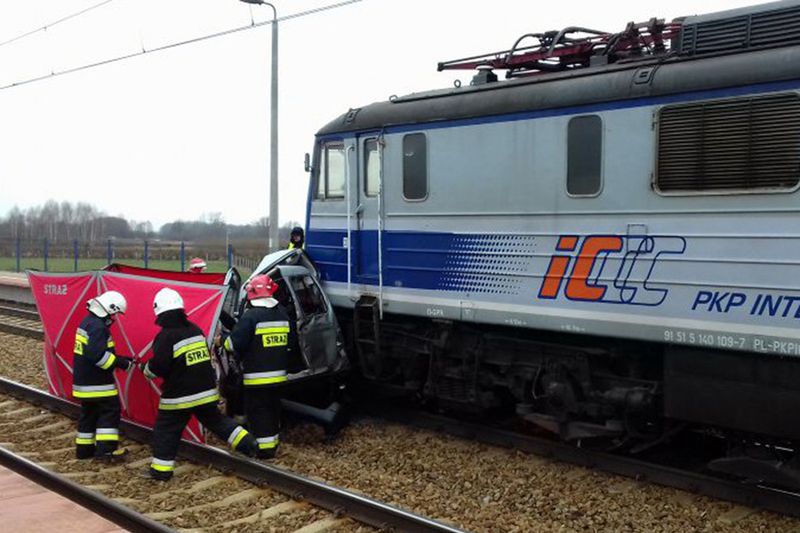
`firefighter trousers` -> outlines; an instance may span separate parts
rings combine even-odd
[[[113,397],[81,401],[81,409],[78,424],[78,433],[76,439],[76,455],[78,459],[87,459],[92,457],[109,455],[116,450],[119,442],[120,408],[119,397]]]
[[[283,387],[279,385],[270,385],[268,386],[256,386],[244,387],[244,397],[245,411],[249,428],[254,435],[258,445],[257,458],[271,458],[275,456],[279,442],[279,436],[281,416],[281,399],[283,395]]]
[[[188,409],[172,410],[159,410],[155,424],[152,441],[153,457],[149,472],[154,479],[165,480],[172,478],[175,467],[175,461],[182,433],[193,414],[199,421],[219,438],[227,441],[231,448],[251,456],[255,454],[257,446],[253,437],[243,428],[230,418],[223,415],[218,409],[216,403],[212,403]]]

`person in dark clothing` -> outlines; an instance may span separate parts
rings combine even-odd
[[[113,371],[118,368],[127,371],[133,367],[133,359],[116,355],[115,344],[110,335],[110,328],[116,314],[125,312],[127,303],[123,295],[115,291],[108,291],[87,302],[88,314],[81,322],[76,332],[73,355],[73,395],[81,404],[76,441],[76,458],[81,459],[95,458],[109,460],[125,457],[126,450],[118,450],[120,415],[121,408]]]
[[[153,456],[148,475],[157,480],[166,481],[172,477],[175,467],[175,459],[183,430],[193,415],[216,435],[227,442],[234,449],[252,457],[258,448],[255,439],[243,427],[221,413],[217,407],[219,397],[209,351],[203,331],[186,317],[183,300],[177,292],[165,287],[155,296],[154,305],[157,325],[162,328],[155,338],[153,346],[153,357],[140,368],[148,379],[164,378],[157,418],[155,423],[152,444]]]
[[[289,244],[287,249],[303,249],[305,241],[304,240],[304,231],[301,227],[297,226],[291,230]]]
[[[276,455],[279,439],[282,388],[287,381],[288,349],[291,330],[289,317],[283,307],[273,297],[279,286],[267,275],[259,275],[250,280],[245,288],[249,305],[224,344],[227,351],[234,352],[241,361],[243,369],[244,403],[248,426],[255,435],[258,446],[258,458],[272,458]]]

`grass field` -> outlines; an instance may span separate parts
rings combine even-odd
[[[74,260],[63,258],[49,258],[47,268],[48,272],[74,272]],[[79,259],[78,266],[78,271],[94,270],[104,268],[108,262],[104,259]],[[150,260],[148,266],[154,269],[180,271],[180,261]],[[45,271],[44,258],[22,258],[20,265],[22,271],[29,269]],[[16,260],[12,257],[0,257],[0,271],[16,271]],[[207,272],[226,272],[228,267],[226,261],[209,261]],[[145,267],[142,260],[120,260],[120,263],[141,267]],[[188,269],[188,258],[185,265]]]

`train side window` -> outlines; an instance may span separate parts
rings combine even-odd
[[[658,144],[654,188],[658,193],[674,195],[699,194],[734,194],[780,192],[793,192],[800,184],[800,95],[792,92],[750,97],[743,97],[669,105],[660,108],[657,118]]]
[[[364,143],[364,159],[363,163],[364,167],[364,193],[369,197],[374,197],[378,195],[380,190],[380,160],[378,150],[378,143],[377,139],[367,139]]]
[[[403,195],[406,200],[415,201],[420,201],[426,199],[428,194],[427,144],[426,134],[420,133],[411,134],[405,135],[403,139]]]
[[[343,144],[339,143],[333,143],[324,145],[320,160],[320,167],[317,182],[317,188],[316,193],[318,199],[342,199],[345,195],[345,153]]]
[[[602,148],[603,144],[602,125],[602,119],[596,115],[574,117],[568,122],[567,171],[567,193],[571,196],[596,196],[600,194],[602,183]]]

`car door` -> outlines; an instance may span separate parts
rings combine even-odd
[[[331,306],[314,275],[304,267],[280,267],[281,274],[291,294],[296,314],[296,331],[302,356],[310,373],[315,374],[327,371],[337,371],[344,367],[347,361],[343,348],[341,333]]]
[[[323,373],[327,371],[336,372],[347,368],[349,363],[343,347],[342,335],[332,307],[319,282],[319,273],[303,250],[282,250],[268,255],[264,258],[247,281],[260,274],[274,275],[282,289],[286,291],[289,302],[283,302],[291,307],[290,314],[295,321],[298,345],[306,368],[300,372],[290,375],[290,379],[298,379],[306,375]],[[248,282],[244,282],[240,294],[242,309],[245,302],[244,288]]]

